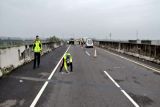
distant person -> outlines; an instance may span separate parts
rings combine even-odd
[[[34,60],[33,69],[35,69],[37,64],[38,68],[39,68],[40,64],[40,57],[42,49],[42,44],[40,40],[38,35],[37,35],[35,40],[33,44],[34,58]]]
[[[63,55],[63,59],[61,67],[59,72],[62,72],[63,66],[65,69],[66,73],[69,73],[68,67],[70,66],[70,72],[72,72],[72,66],[73,68],[72,61],[72,57],[70,53],[66,52],[64,56]]]

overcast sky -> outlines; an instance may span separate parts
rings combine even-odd
[[[42,37],[48,37],[54,35],[56,35],[62,38],[78,37],[82,37],[84,36],[96,38],[103,39],[109,38],[110,31],[112,35],[111,38],[114,39],[136,39],[138,34],[138,39],[160,39],[160,0],[0,0],[0,36],[20,37],[24,38],[33,37],[37,34]]]

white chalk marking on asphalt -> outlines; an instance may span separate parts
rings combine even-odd
[[[49,79],[50,81],[51,79],[58,67],[61,62],[61,60],[62,60],[65,53],[69,50],[70,46],[69,46],[66,51],[61,58],[54,69],[53,70],[49,77],[48,78],[48,82],[47,80],[44,84],[35,98],[30,106],[31,107],[35,107],[35,106],[40,98],[46,87],[47,87]]]
[[[108,73],[109,72],[104,71],[104,72],[110,79],[121,91],[132,103],[135,107],[141,107],[127,94],[120,86]]]
[[[90,56],[89,52],[87,51],[84,52],[89,56]]]
[[[119,57],[128,61],[132,62],[136,64],[144,67],[148,69],[152,70],[156,72],[159,72],[160,74],[160,70],[147,65],[137,62],[133,60],[127,58],[113,53],[106,50],[103,50],[106,52]]]

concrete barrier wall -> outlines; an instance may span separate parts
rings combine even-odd
[[[6,74],[13,70],[14,69],[22,65],[31,61],[32,59],[33,61],[34,55],[34,54],[32,50],[33,45],[24,45],[26,46],[15,47],[3,49],[0,49],[0,77],[4,74]],[[43,49],[41,54],[43,55],[43,54],[47,53],[60,46],[61,45],[63,44],[57,43],[43,43],[42,47]]]
[[[17,66],[15,65],[20,65],[23,61],[22,59],[21,61],[19,54],[24,51],[25,51],[25,46],[20,46],[22,47],[17,47],[9,48],[1,50],[0,51],[0,68],[1,68],[9,67],[10,65]]]
[[[147,60],[152,61],[156,63],[160,64],[160,45],[155,45],[141,44],[127,43],[123,42],[107,41],[99,41],[94,43],[98,44],[97,46],[107,49],[123,53],[137,57]]]

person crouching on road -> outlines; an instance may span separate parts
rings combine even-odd
[[[59,72],[62,72],[62,69],[64,66],[66,73],[69,73],[68,67],[70,66],[70,72],[72,72],[72,57],[70,53],[66,52],[64,56],[63,55],[63,59],[61,67]]]
[[[36,38],[33,44],[34,58],[34,60],[33,69],[37,68],[36,67],[36,63],[39,68],[40,64],[40,59],[42,48],[42,44],[39,38],[39,36],[36,36]]]

